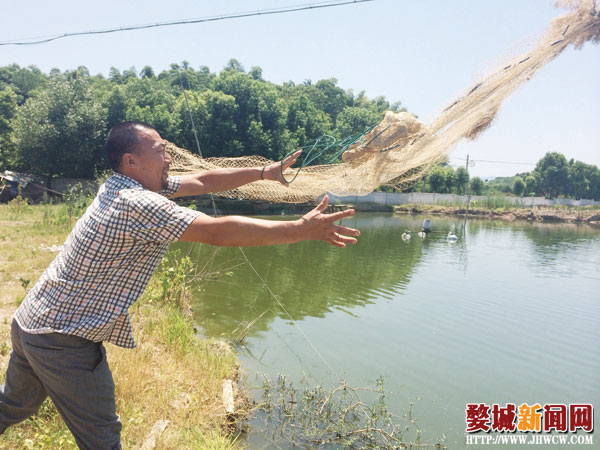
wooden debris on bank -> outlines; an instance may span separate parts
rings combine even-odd
[[[222,383],[223,395],[222,393],[223,404],[225,411],[228,416],[232,416],[234,413],[234,403],[233,388],[233,384],[232,380],[228,379],[224,379]]]

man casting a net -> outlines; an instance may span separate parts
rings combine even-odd
[[[214,218],[180,206],[167,198],[225,191],[262,179],[286,183],[281,172],[294,163],[299,151],[279,163],[253,168],[219,169],[181,176],[167,176],[171,159],[159,134],[147,124],[128,122],[116,126],[109,132],[105,146],[108,159],[114,173],[100,188],[92,204],[75,225],[63,248],[16,311],[11,332],[13,349],[7,371],[5,384],[0,388],[0,433],[36,412],[46,397],[50,396],[73,435],[79,447],[85,449],[120,449],[121,422],[116,412],[113,378],[106,359],[103,340],[128,349],[135,346],[127,310],[141,295],[171,242],[179,240],[222,246],[258,246],[293,243],[305,240],[321,240],[338,247],[355,242],[360,231],[335,224],[337,220],[353,215],[353,210],[324,215],[327,197],[314,209],[298,220],[272,221],[234,216]]]

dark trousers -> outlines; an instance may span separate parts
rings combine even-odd
[[[8,426],[21,422],[37,411],[46,397],[50,396],[61,416],[74,436],[77,444],[82,449],[121,449],[120,440],[121,423],[116,412],[113,378],[106,359],[104,345],[80,337],[58,333],[38,334],[30,334],[21,330],[17,322],[13,319],[11,333],[13,348],[6,374],[6,381],[0,388],[0,434],[4,432]],[[0,435],[0,447],[2,439]]]

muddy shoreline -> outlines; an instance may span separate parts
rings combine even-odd
[[[364,203],[355,204],[331,204],[328,208],[327,213],[350,208],[354,208],[358,212],[383,212],[401,214],[424,214],[496,219],[510,221],[522,220],[532,222],[561,223],[583,223],[595,225],[600,225],[600,209],[536,207],[501,209],[453,207],[421,204],[391,205]],[[301,215],[311,210],[316,205],[312,203],[297,204],[283,203],[274,203],[263,201],[233,200],[234,199],[214,198],[217,215],[229,215],[233,214],[250,215]],[[211,199],[197,197],[180,203],[186,206],[193,204],[196,209],[208,214],[215,214]]]
[[[468,209],[464,208],[446,207],[431,205],[402,205],[394,208],[394,212],[398,214],[418,214],[447,215],[467,217],[496,219],[510,221],[515,221],[520,220],[532,222],[561,223],[582,223],[600,226],[600,212],[596,210],[554,209],[541,207],[512,209],[506,210],[494,210],[479,208],[472,208]]]

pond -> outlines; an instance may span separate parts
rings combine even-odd
[[[384,214],[359,214],[343,223],[362,230],[358,244],[341,250],[316,241],[265,248],[216,248],[198,245],[185,248],[200,269],[222,272],[215,280],[201,282],[193,301],[194,317],[206,336],[245,338],[238,354],[250,385],[261,383],[254,374],[263,372],[273,378],[281,373],[298,380],[303,372],[311,383],[332,387],[344,378],[352,386],[374,386],[376,378],[383,376],[389,409],[397,415],[407,413],[410,402],[425,442],[434,443],[444,436],[448,448],[465,448],[465,408],[467,403],[508,404],[592,403],[596,409],[600,403],[600,229],[584,225],[517,223],[483,220],[465,220],[453,217],[431,217],[433,232],[423,240],[416,235],[425,217]],[[259,436],[250,436],[250,448],[264,448]],[[449,229],[454,229],[459,239],[452,244],[445,238]],[[405,228],[414,233],[408,242],[400,237]]]

